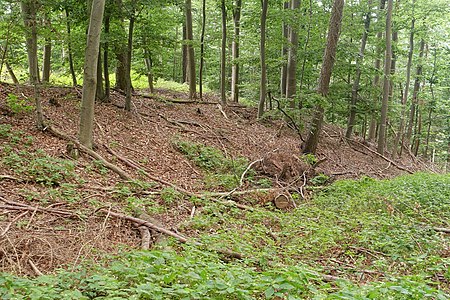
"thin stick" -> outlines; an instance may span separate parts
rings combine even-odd
[[[253,165],[259,162],[262,162],[263,160],[264,159],[259,159],[257,160],[256,160],[249,164],[245,170],[242,174],[240,178],[239,186],[242,186],[243,184],[244,178],[246,174],[250,169]]]
[[[33,270],[36,274],[36,275],[40,276],[44,275],[43,274],[37,267],[30,258],[28,261],[28,262]]]
[[[26,215],[27,213],[28,215],[28,211],[24,211],[26,212],[23,212],[17,216],[10,222],[8,224],[5,228],[0,235],[0,237],[3,237],[10,229],[12,225],[13,224],[22,217]]]

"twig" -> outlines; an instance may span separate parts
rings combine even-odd
[[[348,140],[352,142],[357,144],[370,152],[382,158],[393,165],[399,169],[407,172],[411,174],[415,173],[411,171],[402,166],[401,166],[392,160],[385,156],[373,150],[361,143],[352,139],[345,138]]]
[[[0,175],[0,180],[10,180],[17,181],[21,181],[23,180],[16,177],[8,175]]]
[[[196,209],[196,208],[197,207],[193,206],[190,214],[190,218],[193,219],[195,215]]]
[[[240,178],[239,185],[240,186],[244,185],[243,184],[243,181],[246,174],[250,169],[253,165],[259,162],[262,162],[263,160],[264,159],[260,159],[256,160],[249,164],[245,170],[242,174]]]
[[[0,237],[3,237],[10,229],[12,225],[13,224],[22,217],[26,215],[27,213],[28,215],[28,211],[24,211],[26,212],[23,212],[17,216],[10,222],[8,224],[5,228],[0,235]]]
[[[33,270],[36,274],[36,275],[40,276],[44,275],[43,274],[37,267],[30,258],[28,261],[28,262]]]
[[[8,200],[4,199],[5,198],[0,197],[0,201],[1,200],[7,204],[8,205],[0,205],[0,209],[13,210],[22,210],[33,211],[37,210],[38,211],[52,213],[69,217],[73,217],[80,218],[79,216],[69,211],[65,210],[53,209],[49,208],[45,208],[37,206],[32,206],[21,203]]]

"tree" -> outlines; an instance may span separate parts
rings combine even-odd
[[[335,60],[337,44],[339,39],[340,30],[342,22],[342,18],[344,5],[344,0],[334,0],[329,23],[328,32],[327,43],[324,54],[323,59],[317,92],[320,96],[324,98],[328,95],[331,76]],[[316,151],[323,123],[324,113],[324,107],[319,102],[316,106],[308,137],[302,147],[304,153],[310,153],[314,154]]]
[[[201,46],[200,53],[200,59],[199,80],[199,94],[201,100],[203,97],[203,79],[204,59],[204,41],[206,25],[206,0],[202,0],[202,27],[201,31],[200,48]],[[184,50],[184,45],[183,48]]]
[[[290,107],[295,109],[295,98],[297,83],[297,58],[298,38],[297,25],[290,25],[288,30],[289,34],[289,41],[288,60],[286,74],[286,97],[290,99]],[[290,4],[291,10],[296,14],[300,6],[300,0],[291,0],[291,6]]]
[[[82,97],[80,119],[79,140],[81,144],[91,149],[93,145],[93,131],[94,109],[97,75],[97,66],[100,43],[100,37],[105,4],[105,0],[93,0],[88,31],[85,56]]]
[[[220,78],[220,85],[221,99],[221,103],[224,107],[225,106],[227,101],[226,100],[226,59],[227,37],[227,13],[226,9],[225,0],[221,0],[221,4],[222,26],[222,32],[221,51],[221,55]]]
[[[386,42],[385,59],[384,69],[383,92],[383,96],[381,110],[380,126],[379,133],[377,149],[378,153],[384,154],[384,151],[386,143],[386,131],[388,108],[390,89],[390,77],[392,54],[392,47],[391,43],[392,33],[392,22],[393,0],[387,0],[386,26],[385,35]]]
[[[266,98],[267,88],[267,81],[266,58],[266,46],[265,42],[266,38],[266,25],[268,6],[268,0],[262,0],[261,4],[262,4],[260,20],[260,65],[261,69],[260,84],[260,92],[258,110],[258,118],[261,118],[264,112],[264,107]]]
[[[232,44],[232,64],[231,87],[231,101],[235,103],[239,102],[239,52],[240,30],[241,8],[242,4],[242,0],[235,0],[235,4],[233,10],[233,14],[234,34]]]
[[[30,82],[31,82],[34,88],[34,94],[36,109],[37,118],[36,121],[36,125],[39,130],[43,129],[44,125],[42,109],[38,88],[39,80],[38,60],[37,55],[37,18],[36,16],[39,4],[37,0],[22,0],[21,5],[22,15],[24,20],[26,41],[28,61]]]
[[[192,5],[191,0],[185,0],[185,22],[186,26],[187,58],[187,63],[188,73],[187,75],[189,79],[189,98],[191,99],[196,98],[196,81],[195,62],[195,58],[193,44],[193,34],[192,11]]]
[[[358,56],[356,60],[356,72],[354,80],[352,87],[351,96],[350,111],[349,115],[347,128],[346,133],[346,137],[349,138],[351,137],[355,124],[356,116],[356,111],[357,113],[356,107],[360,85],[361,73],[361,66],[364,56],[365,49],[367,42],[371,19],[371,13],[370,8],[372,1],[368,0],[368,7],[369,5],[368,11],[365,16],[364,25],[364,30],[362,35],[360,48]]]

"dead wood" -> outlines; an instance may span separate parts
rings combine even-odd
[[[20,210],[24,211],[25,210],[34,212],[35,211],[45,212],[64,216],[68,217],[79,218],[81,218],[79,216],[67,210],[56,209],[50,208],[46,208],[38,206],[33,206],[13,201],[0,197],[0,200],[6,204],[7,205],[0,205],[0,209],[11,210]]]
[[[99,154],[83,145],[76,139],[66,134],[52,126],[47,126],[44,130],[49,132],[57,137],[73,143],[79,150],[89,155],[97,160],[101,161],[104,166],[119,175],[122,179],[130,181],[132,177],[119,167],[109,162],[105,159]]]
[[[437,232],[441,232],[445,233],[450,234],[450,228],[434,227],[433,226],[433,230]]]
[[[144,250],[148,250],[150,247],[151,237],[149,228],[145,226],[139,226],[138,229],[140,233],[141,237],[141,249]]]
[[[365,145],[355,140],[346,138],[347,140],[356,144],[362,147],[368,151],[380,157],[393,165],[399,169],[407,172],[411,174],[415,173],[398,164],[392,160],[385,156],[381,154],[376,151],[371,149]]]
[[[155,230],[166,235],[172,236],[182,243],[184,243],[188,242],[188,239],[174,232],[145,220],[138,218],[119,213],[113,212],[109,210],[105,209],[100,209],[101,212],[108,214],[117,218],[119,218],[127,220],[141,226],[145,226],[147,227]]]
[[[28,261],[28,262],[33,270],[37,276],[42,276],[43,274],[37,267],[30,258]]]
[[[10,222],[8,224],[5,228],[0,234],[0,237],[4,236],[9,230],[13,224],[17,222],[19,219],[29,213],[28,209],[27,211],[23,212],[17,216]]]
[[[5,175],[0,175],[0,180],[8,180],[19,181],[17,182],[23,181],[22,179],[14,177],[15,176]]]
[[[289,207],[291,203],[290,198],[289,196],[283,193],[276,195],[273,201],[275,205],[278,209],[285,209]]]

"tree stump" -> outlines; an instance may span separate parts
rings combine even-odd
[[[284,210],[290,207],[292,202],[291,199],[290,195],[287,195],[283,193],[276,195],[273,201],[276,208]]]

